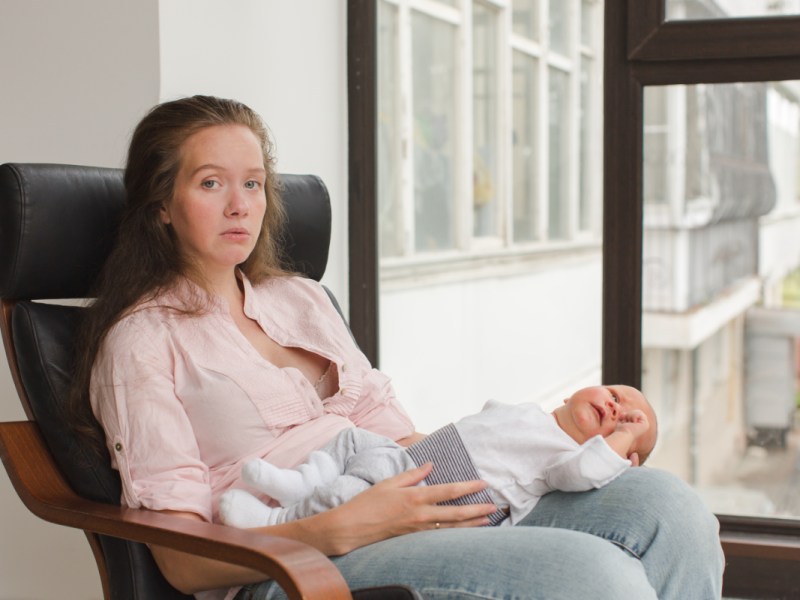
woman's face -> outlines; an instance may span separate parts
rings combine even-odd
[[[211,280],[230,275],[237,265],[245,261],[253,250],[260,233],[266,208],[265,182],[266,174],[263,164],[263,155],[258,139],[248,127],[240,125],[221,125],[206,128],[190,136],[181,147],[180,167],[176,179],[173,198],[161,211],[162,221],[172,226],[182,251],[203,276]]]

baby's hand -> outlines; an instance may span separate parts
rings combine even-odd
[[[645,413],[639,409],[634,409],[621,415],[617,423],[616,430],[621,431],[626,431],[630,433],[637,439],[649,429],[649,422]]]

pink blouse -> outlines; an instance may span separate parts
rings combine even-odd
[[[245,314],[256,321],[271,338],[283,346],[300,347],[332,361],[339,383],[324,400],[298,368],[278,368],[263,358],[238,329],[220,298],[213,298],[211,309],[199,316],[189,316],[169,307],[180,306],[176,290],[137,307],[112,328],[101,348],[93,370],[90,391],[92,409],[105,431],[113,465],[120,472],[125,506],[193,512],[209,521],[217,520],[218,499],[225,490],[244,485],[240,480],[241,463],[257,456],[281,466],[295,466],[345,428],[356,425],[398,440],[413,433],[412,422],[396,399],[389,378],[372,367],[351,338],[350,333],[319,283],[298,277],[276,277],[254,287],[245,278]]]

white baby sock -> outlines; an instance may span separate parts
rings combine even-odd
[[[257,498],[242,489],[232,489],[227,491],[221,496],[219,504],[219,512],[221,521],[225,524],[239,528],[250,528],[278,524],[282,509],[270,507]]]
[[[287,469],[281,468],[261,459],[255,459],[245,463],[242,469],[243,480],[250,485],[275,499],[283,506],[288,506],[296,503],[309,495],[316,487],[329,484],[341,474],[339,466],[327,452],[315,451],[310,454],[307,462],[293,469]]]

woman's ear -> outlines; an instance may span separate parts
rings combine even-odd
[[[171,223],[171,219],[169,213],[166,206],[162,204],[160,208],[160,213],[162,222],[166,225],[170,224]]]

